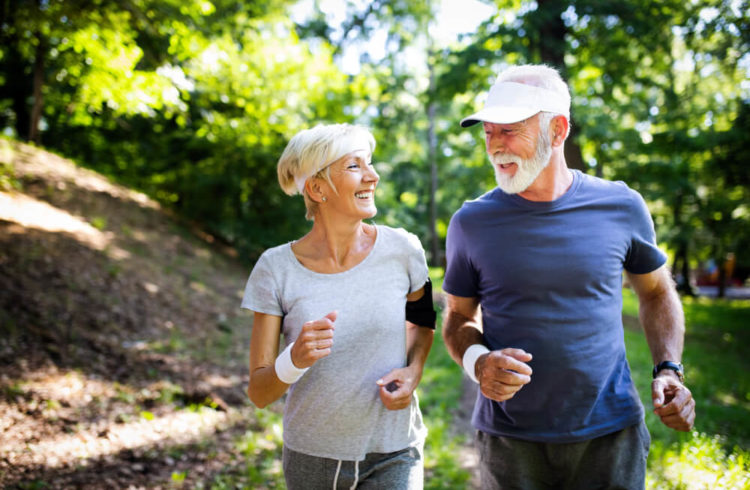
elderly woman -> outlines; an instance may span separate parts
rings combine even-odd
[[[424,252],[417,237],[402,230],[363,222],[377,213],[373,194],[380,179],[371,162],[375,141],[370,132],[362,127],[343,124],[317,126],[294,135],[277,163],[280,186],[288,194],[302,193],[312,227],[303,238],[264,251],[250,274],[241,306],[254,312],[250,351],[250,380],[248,393],[254,404],[261,408],[287,394],[284,410],[283,468],[288,489],[355,488],[359,484],[372,488],[409,489],[423,488],[423,447],[426,434],[415,391],[434,337],[435,315]],[[279,355],[279,335],[283,334],[285,346]]]

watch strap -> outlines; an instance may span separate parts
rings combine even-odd
[[[663,361],[653,367],[653,371],[652,375],[654,379],[661,370],[668,369],[674,371],[677,375],[680,381],[680,382],[684,382],[684,369],[682,364],[678,362],[672,361]]]

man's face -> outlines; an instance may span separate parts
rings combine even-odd
[[[504,124],[484,123],[486,149],[493,166],[498,186],[505,192],[509,194],[515,194],[525,191],[536,179],[549,162],[552,151],[548,123],[545,128],[540,128],[538,114],[526,120],[511,124]]]

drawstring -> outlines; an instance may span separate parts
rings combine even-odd
[[[358,482],[358,461],[355,461],[355,477],[353,485],[350,488],[350,490],[355,490],[357,486]]]
[[[336,490],[337,486],[338,479],[342,463],[342,460],[339,460],[338,462],[336,471],[333,483],[333,490]],[[350,490],[355,490],[357,486],[358,482],[358,461],[355,461],[355,476],[353,485],[350,488]]]
[[[338,477],[339,477],[340,469],[343,461],[339,460],[338,463],[333,484],[333,490],[336,490]]]

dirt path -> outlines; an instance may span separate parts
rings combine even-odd
[[[250,317],[239,310],[239,292],[248,272],[220,248],[179,226],[148,197],[121,187],[58,156],[0,138],[0,163],[11,166],[17,186],[0,189],[0,488],[196,488],[230,468],[245,468],[255,455],[240,455],[236,448],[238,438],[260,428],[244,393],[247,382],[246,362]],[[232,461],[238,454],[248,461]]]

